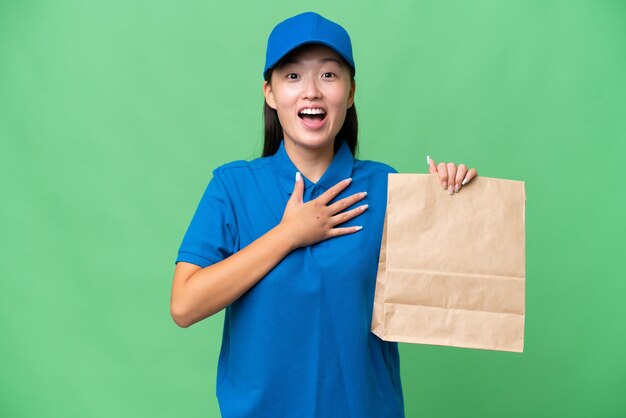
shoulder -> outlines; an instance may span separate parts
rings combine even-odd
[[[204,199],[210,200],[215,198],[224,201],[228,201],[236,205],[240,196],[248,190],[249,186],[260,178],[264,178],[264,175],[260,174],[268,164],[268,158],[257,158],[250,161],[246,160],[236,160],[224,163],[212,169],[212,174],[207,185]]]
[[[374,173],[388,174],[391,173],[399,173],[396,169],[389,165],[385,163],[377,161],[369,160],[364,160],[354,159],[354,165],[355,169],[370,171]]]
[[[224,180],[228,179],[233,180],[255,174],[257,171],[266,169],[270,162],[270,157],[260,157],[249,161],[247,160],[237,160],[222,164],[213,170],[213,177],[217,177]]]

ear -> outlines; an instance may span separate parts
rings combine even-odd
[[[271,85],[267,80],[265,80],[263,86],[263,90],[265,98],[266,103],[273,109],[276,110],[276,102]]]
[[[351,80],[351,84],[350,89],[348,96],[347,107],[348,108],[352,107],[354,103],[354,98],[356,87],[355,80]]]

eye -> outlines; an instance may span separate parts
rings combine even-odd
[[[289,73],[286,75],[287,79],[295,79],[299,76],[295,73]]]
[[[335,77],[335,74],[331,72],[327,72],[323,74],[322,77],[325,78]],[[327,76],[329,77],[326,77]]]

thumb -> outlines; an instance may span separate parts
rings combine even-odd
[[[435,173],[437,173],[437,170],[435,162],[427,155],[426,157],[428,165],[429,165],[429,172],[430,174]]]
[[[294,200],[299,203],[303,203],[303,199],[304,183],[300,172],[298,171],[295,176],[295,183],[291,198],[293,200]]]

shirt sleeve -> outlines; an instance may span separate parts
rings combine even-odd
[[[218,170],[213,170],[213,176],[203,194],[181,243],[175,263],[182,261],[198,265],[203,268],[223,260],[233,254],[238,233],[234,211],[223,182],[220,178]]]

